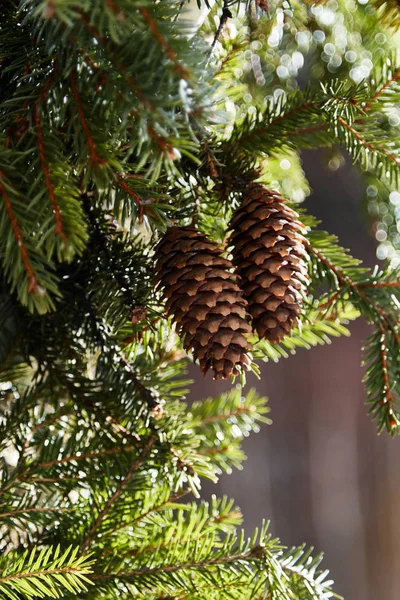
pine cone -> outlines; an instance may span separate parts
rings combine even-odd
[[[187,351],[192,350],[194,359],[199,360],[201,371],[205,374],[211,367],[215,379],[223,379],[231,375],[237,375],[243,370],[249,370],[251,363],[251,357],[248,352],[251,346],[244,335],[251,331],[246,310],[247,304],[235,280],[236,276],[229,271],[233,268],[231,262],[221,256],[221,251],[216,245],[193,227],[174,227],[169,228],[159,243],[156,250],[156,278],[166,300],[166,310],[178,325],[178,332],[183,338],[184,346]]]
[[[301,233],[305,227],[299,222],[297,213],[285,205],[284,199],[276,192],[265,189],[261,184],[253,183],[247,187],[241,206],[237,210],[230,223],[231,234],[230,242],[233,246],[233,262],[241,279],[241,287],[249,304],[248,310],[252,318],[252,324],[260,339],[265,338],[272,342],[279,342],[297,324],[302,302],[300,291],[306,284],[308,279],[307,274],[306,253]]]

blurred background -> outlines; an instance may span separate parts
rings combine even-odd
[[[261,364],[261,380],[250,376],[248,384],[255,386],[261,394],[268,396],[273,424],[263,426],[261,432],[245,440],[244,448],[248,457],[243,470],[222,476],[218,484],[207,484],[203,489],[203,497],[226,494],[234,498],[243,511],[245,528],[248,533],[264,519],[271,519],[271,531],[286,545],[306,543],[325,553],[324,566],[328,568],[335,582],[334,590],[349,600],[399,600],[400,593],[400,439],[393,439],[385,432],[378,436],[375,423],[368,418],[362,381],[361,352],[362,344],[369,332],[366,324],[358,319],[350,325],[352,337],[335,339],[328,345],[300,351],[295,355],[276,364]],[[307,151],[302,155],[303,167],[313,192],[303,204],[310,213],[321,219],[323,228],[338,235],[341,243],[371,267],[378,262],[376,232],[365,210],[365,183],[348,161],[336,170],[327,169],[327,156],[325,151]],[[198,369],[193,365],[190,374],[195,381],[189,400],[197,400],[229,389],[229,383],[213,382],[211,378],[200,378]]]

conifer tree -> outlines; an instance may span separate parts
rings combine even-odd
[[[265,523],[248,540],[241,532],[241,511],[228,498],[201,501],[201,482],[240,467],[244,457],[241,438],[269,422],[266,400],[245,385],[246,370],[257,371],[257,360],[276,360],[348,333],[347,322],[360,316],[373,326],[364,348],[366,405],[380,432],[399,433],[400,354],[397,215],[400,150],[398,143],[400,72],[395,33],[400,18],[397,0],[311,2],[307,0],[192,1],[110,0],[3,0],[0,9],[0,433],[1,456],[0,501],[1,544],[0,598],[46,598],[241,599],[324,600],[335,595],[320,558],[303,547],[287,548],[269,534]],[[336,168],[346,150],[363,176],[385,264],[373,270],[363,267],[300,206],[309,190],[300,164],[302,148],[331,147],[331,168]],[[191,354],[207,377],[239,377],[228,393],[187,406],[185,400],[189,385],[185,372]]]

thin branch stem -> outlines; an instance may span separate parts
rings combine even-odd
[[[70,567],[63,567],[65,568],[48,569],[44,569],[36,571],[28,572],[30,571],[9,575],[4,577],[0,577],[0,584],[6,581],[11,581],[15,579],[29,578],[34,577],[45,577],[46,575],[61,574],[80,574],[81,572],[79,569]]]
[[[187,569],[193,569],[204,568],[210,566],[227,564],[245,560],[250,560],[263,561],[263,556],[260,556],[260,549],[258,546],[246,552],[227,556],[222,556],[214,558],[210,558],[202,561],[195,561],[181,564],[169,565],[162,565],[152,568],[137,569],[125,572],[117,573],[104,573],[91,575],[91,579],[105,581],[115,579],[136,577],[146,575],[150,575],[161,572],[175,572]]]
[[[339,288],[327,301],[319,306],[319,309],[329,309],[330,307],[336,300],[341,293],[341,288]]]
[[[156,22],[151,15],[148,9],[143,7],[139,7],[138,9],[152,33],[155,38],[161,46],[165,51],[169,59],[173,62],[175,66],[175,70],[180,74],[180,76],[186,79],[189,78],[189,73],[186,68],[181,65],[179,61],[178,56],[176,53],[162,34]]]
[[[14,516],[19,514],[40,513],[52,513],[67,512],[71,512],[76,510],[72,508],[58,507],[60,508],[54,507],[55,508],[47,507],[30,507],[32,508],[20,509],[16,509],[16,510],[3,513],[0,513],[0,519]]]
[[[4,204],[11,226],[15,238],[16,238],[22,262],[28,278],[28,293],[35,293],[38,291],[39,285],[35,272],[31,264],[26,247],[23,234],[22,233],[19,226],[18,221],[15,215],[10,197],[5,187],[1,181],[4,177],[3,171],[0,171],[0,194],[2,194]]]
[[[367,112],[379,98],[386,89],[395,81],[399,81],[400,79],[400,69],[399,69],[378,89],[373,97],[364,107],[364,112]]]
[[[239,415],[244,413],[247,414],[254,412],[253,407],[241,406],[236,409],[227,413],[223,413],[206,417],[201,421],[201,425],[213,422],[225,420]]]
[[[89,154],[91,162],[95,165],[101,165],[107,162],[98,155],[96,145],[93,139],[92,134],[87,122],[80,95],[77,88],[76,77],[73,71],[70,76],[71,83],[71,87],[76,103],[78,112],[84,133],[85,133],[88,146],[89,150]]]
[[[113,505],[117,502],[121,495],[128,485],[135,474],[142,464],[144,459],[150,451],[157,438],[154,435],[149,438],[140,455],[132,465],[123,479],[117,487],[114,493],[110,496],[105,505],[92,526],[89,530],[80,546],[81,552],[85,551],[92,541],[99,527],[107,516]]]
[[[156,109],[145,96],[143,92],[136,84],[132,77],[126,71],[124,67],[118,58],[115,50],[111,42],[102,36],[90,22],[90,18],[85,14],[83,10],[78,9],[84,25],[91,34],[104,48],[109,54],[112,63],[117,70],[125,79],[134,93],[138,97],[145,107],[151,111]]]
[[[268,131],[269,128],[272,127],[281,121],[300,111],[304,110],[304,111],[315,106],[318,106],[326,102],[326,100],[316,101],[306,102],[278,116],[271,121],[267,126],[263,126],[252,130],[248,134],[241,137],[240,139],[240,143],[249,141],[253,138],[258,136]],[[326,128],[329,126],[324,124],[315,126],[304,131],[308,133],[311,130],[316,130]],[[289,132],[285,135],[289,136],[292,135],[296,135],[302,130],[299,130],[295,132]]]
[[[132,520],[112,529],[107,533],[111,534],[124,529],[132,526],[140,521],[150,514],[157,512],[165,506],[170,503],[180,499],[192,491],[189,487],[179,492],[168,497],[168,499],[157,505],[152,506],[150,509],[142,513],[136,517]],[[108,554],[114,553],[113,551],[105,553]]]
[[[381,152],[385,154],[388,158],[398,166],[400,166],[400,160],[394,155],[386,149],[381,147],[377,148],[369,142],[368,142],[362,137],[360,133],[355,130],[353,126],[348,123],[341,117],[338,118],[339,123],[349,131],[353,137],[355,137],[362,145],[370,150],[375,153]],[[358,121],[354,121],[357,123]]]
[[[359,288],[377,288],[396,287],[400,287],[400,281],[392,281],[388,282],[375,282],[360,284]]]
[[[116,454],[123,452],[132,451],[138,448],[134,446],[121,446],[115,447],[94,452],[82,453],[69,456],[59,459],[55,459],[51,461],[40,463],[33,469],[29,469],[30,472],[37,468],[49,468],[58,465],[65,464],[71,462],[77,462],[83,460],[90,459],[94,459],[101,456]]]
[[[341,287],[347,286],[349,288],[355,293],[378,314],[379,318],[393,334],[398,342],[400,343],[400,339],[396,330],[396,327],[392,320],[391,316],[378,305],[362,291],[361,287],[357,284],[338,267],[319,251],[311,245],[311,244],[306,238],[304,242],[307,247],[309,252],[315,256],[318,260],[327,266],[330,271],[334,272]]]
[[[41,103],[47,99],[49,88],[54,80],[57,69],[57,64],[55,64],[50,75],[44,85],[42,90],[37,99],[34,106],[34,112],[35,128],[39,153],[40,159],[40,163],[49,197],[51,203],[56,225],[55,228],[55,233],[61,237],[66,243],[67,239],[64,229],[64,225],[61,214],[61,211],[56,198],[55,189],[53,184],[46,154],[41,115],[40,111]]]
[[[381,326],[380,345],[379,349],[380,351],[381,362],[383,377],[383,386],[382,393],[383,395],[379,403],[385,407],[388,420],[391,428],[396,428],[398,425],[393,415],[393,406],[396,400],[391,391],[391,387],[389,377],[389,372],[387,356],[388,356],[386,334],[385,329]]]

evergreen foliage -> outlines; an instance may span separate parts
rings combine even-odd
[[[269,422],[265,399],[237,384],[227,393],[187,407],[186,356],[153,286],[154,246],[170,224],[196,226],[213,241],[224,245],[228,223],[248,182],[258,181],[298,205],[309,192],[299,159],[301,148],[331,147],[336,154],[347,150],[370,188],[374,180],[392,224],[399,215],[393,208],[400,164],[399,134],[400,66],[394,33],[400,22],[398,2],[390,0],[357,5],[351,0],[325,3],[239,0],[220,2],[155,2],[148,0],[5,0],[0,7],[0,445],[1,456],[0,505],[1,532],[0,597],[10,599],[45,597],[176,599],[224,598],[322,600],[335,596],[320,560],[303,547],[287,549],[262,525],[249,540],[240,531],[241,513],[229,498],[200,501],[201,481],[242,466],[242,439]],[[305,228],[310,280],[299,327],[279,343],[253,340],[255,359],[276,361],[298,350],[329,342],[332,337],[349,334],[346,324],[362,316],[373,328],[364,350],[367,405],[379,428],[395,435],[400,431],[399,257],[372,270],[362,266],[332,235],[317,229],[318,223],[296,205]],[[193,36],[193,12],[206,9],[206,21]],[[305,55],[308,84],[304,87],[300,74]],[[331,15],[341,23],[341,34],[331,26]],[[374,59],[367,68],[363,52]]]

